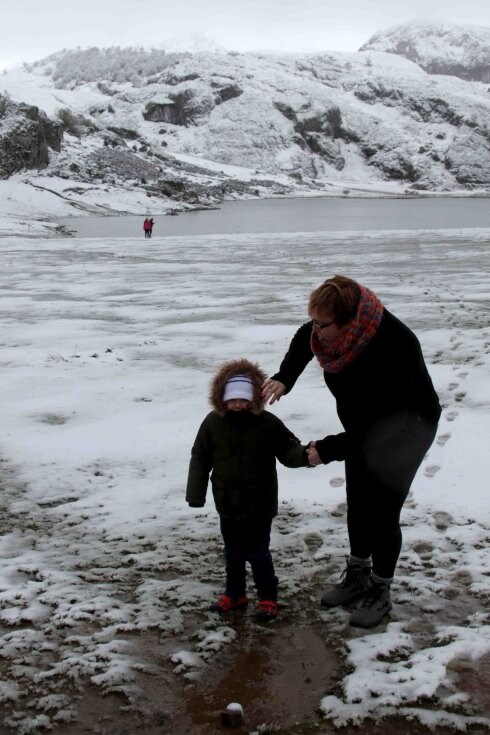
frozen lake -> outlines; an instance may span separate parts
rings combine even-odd
[[[311,198],[282,198],[224,202],[219,209],[194,211],[175,216],[147,214],[155,220],[154,237],[203,235],[210,234],[241,234],[291,232],[320,232],[435,229],[490,228],[490,207],[488,198],[380,198],[344,198],[315,197]],[[139,216],[95,217],[78,217],[58,220],[80,238],[105,237],[143,237],[143,214]]]

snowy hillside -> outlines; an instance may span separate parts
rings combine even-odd
[[[382,51],[403,56],[419,65],[430,74],[439,74],[454,75],[466,80],[490,82],[490,28],[474,26],[462,26],[449,23],[418,21],[414,21],[376,33],[360,50],[371,50]]]
[[[8,71],[0,79],[0,95],[12,102],[36,106],[65,128],[60,153],[52,149],[40,183],[36,172],[25,172],[26,150],[18,160],[16,182],[38,183],[81,208],[94,208],[93,194],[115,188],[133,195],[132,205],[125,194],[121,211],[142,212],[146,196],[153,210],[214,205],[223,198],[290,193],[346,193],[366,189],[396,193],[414,193],[418,191],[487,191],[490,187],[490,98],[486,85],[453,77],[431,75],[406,58],[382,51],[364,51],[357,53],[293,54],[242,53],[219,51],[167,53],[163,50],[93,49],[60,52],[32,65]],[[4,141],[13,128],[6,114],[0,115],[0,138]],[[0,172],[2,178],[11,175],[11,168]],[[426,40],[435,32],[427,26]]]

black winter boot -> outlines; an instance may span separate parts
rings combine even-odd
[[[363,596],[366,592],[368,588],[371,572],[371,568],[347,561],[347,565],[342,573],[340,583],[329,589],[324,593],[321,599],[321,605],[327,607],[334,607],[348,604],[350,602]]]
[[[369,588],[358,608],[352,614],[349,622],[351,626],[366,628],[370,628],[376,626],[390,611],[392,607],[390,593],[390,588],[389,584],[381,583],[377,583],[371,580]]]

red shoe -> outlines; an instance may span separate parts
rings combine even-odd
[[[246,595],[243,595],[237,598],[232,598],[224,594],[220,594],[218,598],[217,602],[212,604],[209,609],[213,612],[218,612],[223,613],[227,612],[231,610],[241,609],[245,609],[248,604],[248,599]]]
[[[278,613],[278,607],[277,602],[268,600],[260,600],[257,607],[257,619],[265,621],[271,620],[276,618]]]

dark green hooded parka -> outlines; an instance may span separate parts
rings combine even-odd
[[[273,517],[278,513],[278,486],[276,466],[276,457],[283,464],[289,467],[309,466],[305,448],[277,416],[264,410],[261,398],[261,388],[266,376],[256,364],[243,359],[225,363],[211,381],[210,400],[213,409],[202,422],[192,449],[185,500],[193,507],[204,507],[210,472],[215,506],[220,515],[235,520],[247,519],[254,516]],[[236,375],[245,375],[252,380],[254,387],[254,398],[248,411],[227,411],[223,398],[226,381]]]

